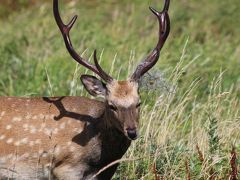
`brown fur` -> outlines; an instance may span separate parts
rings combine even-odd
[[[113,84],[111,88],[111,93],[113,96],[120,97],[122,98],[127,97],[131,94],[132,94],[134,90],[133,87],[136,84],[134,83],[130,83],[127,81],[119,81],[117,82],[111,84]]]
[[[87,179],[93,176],[99,170],[108,164],[122,157],[130,145],[130,141],[127,137],[126,132],[127,127],[137,127],[138,111],[136,108],[139,98],[137,92],[137,84],[126,81],[118,82],[116,81],[108,85],[109,92],[106,98],[106,103],[82,97],[66,97],[44,98],[28,98],[6,97],[0,97],[0,177],[11,177],[19,179],[39,179],[43,178],[70,179]],[[115,165],[99,175],[96,179],[111,179],[118,165]],[[118,107],[118,112],[112,112],[107,105],[111,102]]]
[[[121,106],[125,107],[130,106],[133,104],[137,104],[139,100],[138,89],[138,85],[136,82],[126,81],[113,81],[111,84],[107,85],[107,89],[108,89],[110,93],[108,95],[108,101],[113,103],[117,105],[117,106]]]
[[[12,177],[20,179],[45,178],[49,176],[53,178],[66,179],[72,178],[73,179],[84,179],[91,176],[104,166],[121,157],[125,152],[130,144],[130,141],[118,131],[111,127],[106,132],[104,115],[105,107],[103,102],[80,97],[43,98],[27,98],[5,97],[0,97],[0,177]],[[110,179],[114,172],[116,166],[98,176],[98,179],[105,178]],[[121,143],[115,143],[117,137]]]

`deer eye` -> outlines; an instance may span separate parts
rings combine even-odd
[[[109,108],[113,111],[117,111],[117,107],[113,105],[110,105],[109,103]]]
[[[141,106],[141,102],[139,102],[136,106],[136,108],[139,108]]]

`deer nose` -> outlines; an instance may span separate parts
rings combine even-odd
[[[133,140],[137,139],[137,133],[136,128],[130,129],[129,127],[127,130],[127,134],[130,139]]]

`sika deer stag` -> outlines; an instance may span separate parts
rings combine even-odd
[[[157,62],[162,48],[169,34],[170,28],[170,22],[168,12],[170,0],[165,0],[165,4],[162,12],[158,12],[152,8],[149,9],[155,14],[158,19],[160,28],[159,33],[159,39],[157,45],[147,58],[138,66],[132,76],[127,81],[119,81],[115,80],[104,71],[98,63],[97,58],[96,51],[94,51],[94,66],[77,54],[72,45],[69,33],[77,18],[75,15],[67,26],[63,23],[58,10],[58,0],[53,0],[53,9],[55,18],[58,26],[63,36],[66,47],[72,58],[101,77],[102,81],[93,76],[87,75],[82,75],[81,80],[85,88],[91,95],[104,97],[105,101],[103,102],[82,97],[55,97],[49,98],[45,97],[35,98],[0,97],[0,179],[64,179],[68,180],[77,179],[111,179],[118,165],[112,166],[93,178],[94,175],[102,168],[112,162],[121,158],[127,150],[133,140],[137,139],[137,132],[140,104],[140,98],[138,92],[138,83],[141,76],[154,66]]]

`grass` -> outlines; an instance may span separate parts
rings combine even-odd
[[[240,46],[240,25],[239,13],[240,4],[239,0],[225,1],[212,0],[195,1],[178,0],[180,1],[172,1],[170,12],[172,23],[172,28],[170,36],[162,52],[159,62],[143,80],[141,90],[143,104],[141,113],[140,138],[132,144],[125,157],[138,160],[122,162],[115,176],[115,179],[184,179],[229,179],[231,170],[232,146],[236,147],[236,164],[239,171],[240,137],[240,104],[239,100],[240,94],[239,62]],[[0,28],[0,48],[0,95],[23,96],[86,95],[79,80],[79,74],[90,73],[73,61],[66,51],[60,34],[54,21],[51,11],[51,3],[46,1],[36,4],[29,5],[26,1],[16,1],[20,4],[16,8],[4,2],[0,9]],[[67,22],[73,14],[78,14],[79,18],[71,34],[75,47],[87,58],[91,56],[94,49],[98,49],[99,57],[102,51],[101,65],[115,77],[125,79],[132,71],[140,60],[145,57],[155,44],[157,40],[157,21],[147,8],[150,4],[160,10],[162,3],[156,0],[148,1],[135,0],[130,2],[125,0],[120,2],[107,0],[103,3],[97,0],[87,1],[61,1],[61,14]]]

